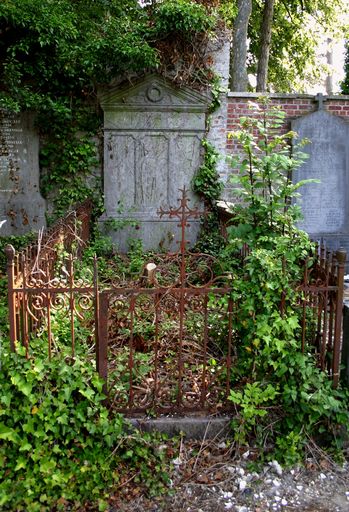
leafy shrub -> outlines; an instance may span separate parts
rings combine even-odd
[[[167,478],[163,465],[164,453],[158,450],[149,435],[131,431],[120,415],[110,418],[103,404],[102,382],[90,366],[78,359],[72,365],[57,357],[50,364],[37,354],[35,360],[26,360],[22,355],[9,353],[6,350],[2,352],[0,382],[1,387],[0,410],[0,510],[46,511],[71,507],[70,510],[85,506],[97,507],[101,510],[106,510],[108,496],[114,486],[120,485],[130,475],[150,492],[159,492],[166,484]]]
[[[299,207],[291,201],[298,194],[297,190],[304,182],[293,184],[292,172],[304,159],[304,155],[296,150],[292,155],[288,141],[297,135],[292,132],[278,136],[284,121],[284,113],[277,108],[271,107],[267,99],[262,99],[260,105],[253,105],[254,116],[241,118],[242,130],[232,135],[239,140],[243,154],[235,159],[234,165],[238,164],[238,171],[232,178],[243,201],[233,209],[233,223],[228,229],[228,243],[221,256],[225,269],[233,274],[233,299],[237,305],[238,315],[234,326],[237,339],[237,367],[233,371],[234,384],[240,388],[231,392],[230,399],[237,407],[237,416],[234,421],[236,441],[245,442],[252,438],[263,447],[267,439],[274,444],[277,458],[286,463],[296,462],[300,459],[308,437],[314,436],[329,444],[335,441],[339,425],[348,425],[347,393],[340,389],[334,390],[326,374],[317,368],[309,345],[302,354],[300,337],[301,327],[297,287],[301,279],[305,259],[310,267],[313,262],[314,247],[308,236],[295,225],[300,216]],[[249,252],[242,262],[239,250],[247,246]],[[240,390],[242,381],[246,385]]]
[[[206,9],[197,3],[186,0],[166,0],[168,1],[158,3],[155,8],[154,15],[154,31],[157,36],[167,36],[178,33],[189,39],[195,33],[205,32],[213,28],[215,23],[215,18],[212,16],[208,16]]]

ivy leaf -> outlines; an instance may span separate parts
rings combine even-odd
[[[79,389],[79,393],[83,396],[89,400],[91,400],[94,396],[95,392],[91,389],[87,389],[89,388],[85,389]]]
[[[6,440],[10,441],[14,443],[19,443],[20,439],[18,435],[15,430],[9,427],[2,423],[0,423],[0,439]]]
[[[56,467],[56,463],[54,460],[50,459],[43,462],[40,465],[40,472],[44,473],[48,473]]]
[[[32,384],[23,380],[20,375],[14,375],[12,376],[11,377],[11,381],[18,389],[21,392],[26,396],[30,396],[32,389]]]
[[[27,460],[26,458],[22,457],[21,456],[18,460],[16,465],[14,469],[16,471],[26,468]]]
[[[24,440],[21,444],[21,445],[19,449],[19,451],[28,451],[32,449],[32,445],[27,441],[29,440]]]

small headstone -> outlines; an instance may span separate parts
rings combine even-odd
[[[20,235],[45,226],[45,202],[39,191],[39,138],[34,128],[34,119],[31,113],[16,114],[5,111],[0,111],[0,220],[7,220],[1,227],[0,236],[9,235]]]
[[[320,184],[310,183],[300,188],[301,199],[297,201],[301,206],[304,219],[299,223],[299,227],[304,230],[315,240],[323,239],[329,249],[336,249],[341,246],[349,250],[349,152],[349,126],[347,122],[340,118],[329,113],[322,109],[322,98],[319,98],[319,111],[295,120],[292,124],[292,129],[298,133],[300,138],[307,138],[312,142],[303,149],[309,156],[308,160],[293,174],[296,182],[305,179],[315,178],[320,180]]]

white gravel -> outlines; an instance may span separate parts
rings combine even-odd
[[[309,461],[306,468],[300,466],[285,470],[277,463],[272,462],[266,465],[257,472],[248,470],[247,461],[242,458],[237,464],[227,464],[224,468],[225,478],[218,481],[210,479],[208,484],[199,483],[192,481],[175,485],[173,495],[169,497],[160,497],[152,500],[141,497],[129,504],[123,504],[116,509],[111,509],[110,512],[122,511],[143,512],[149,511],[178,512],[248,512],[349,512],[349,465],[338,466],[331,463],[326,468],[320,467],[317,463]]]

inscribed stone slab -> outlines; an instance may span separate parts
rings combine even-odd
[[[201,162],[201,141],[205,133],[208,98],[188,88],[176,89],[164,79],[153,74],[134,86],[120,89],[111,88],[100,92],[99,98],[104,112],[104,172],[105,216],[100,219],[102,223],[112,219],[126,223],[132,220],[132,224],[109,233],[120,251],[127,250],[127,239],[142,239],[144,250],[153,249],[176,250],[179,236],[178,220],[159,219],[157,212],[160,207],[166,209],[177,206],[180,195],[179,189],[187,188],[192,206],[199,201],[191,191],[191,181]],[[192,221],[188,234],[190,242],[195,243],[199,229],[199,221]]]
[[[5,111],[0,111],[0,220],[7,220],[1,229],[0,235],[20,235],[32,230],[38,230],[45,225],[45,210],[46,204],[39,191],[39,139],[34,127],[34,119],[31,113],[16,114]]]
[[[292,130],[296,131],[301,138],[308,138],[312,142],[303,149],[309,156],[308,160],[295,172],[294,178],[296,182],[304,179],[315,178],[320,180],[320,184],[308,184],[300,188],[301,197],[300,202],[304,218],[298,225],[315,239],[328,238],[332,246],[336,245],[336,236],[339,244],[340,235],[349,234],[349,198],[348,194],[349,176],[349,147],[348,143],[349,131],[349,126],[344,120],[321,110],[314,113],[298,119],[292,123]]]

